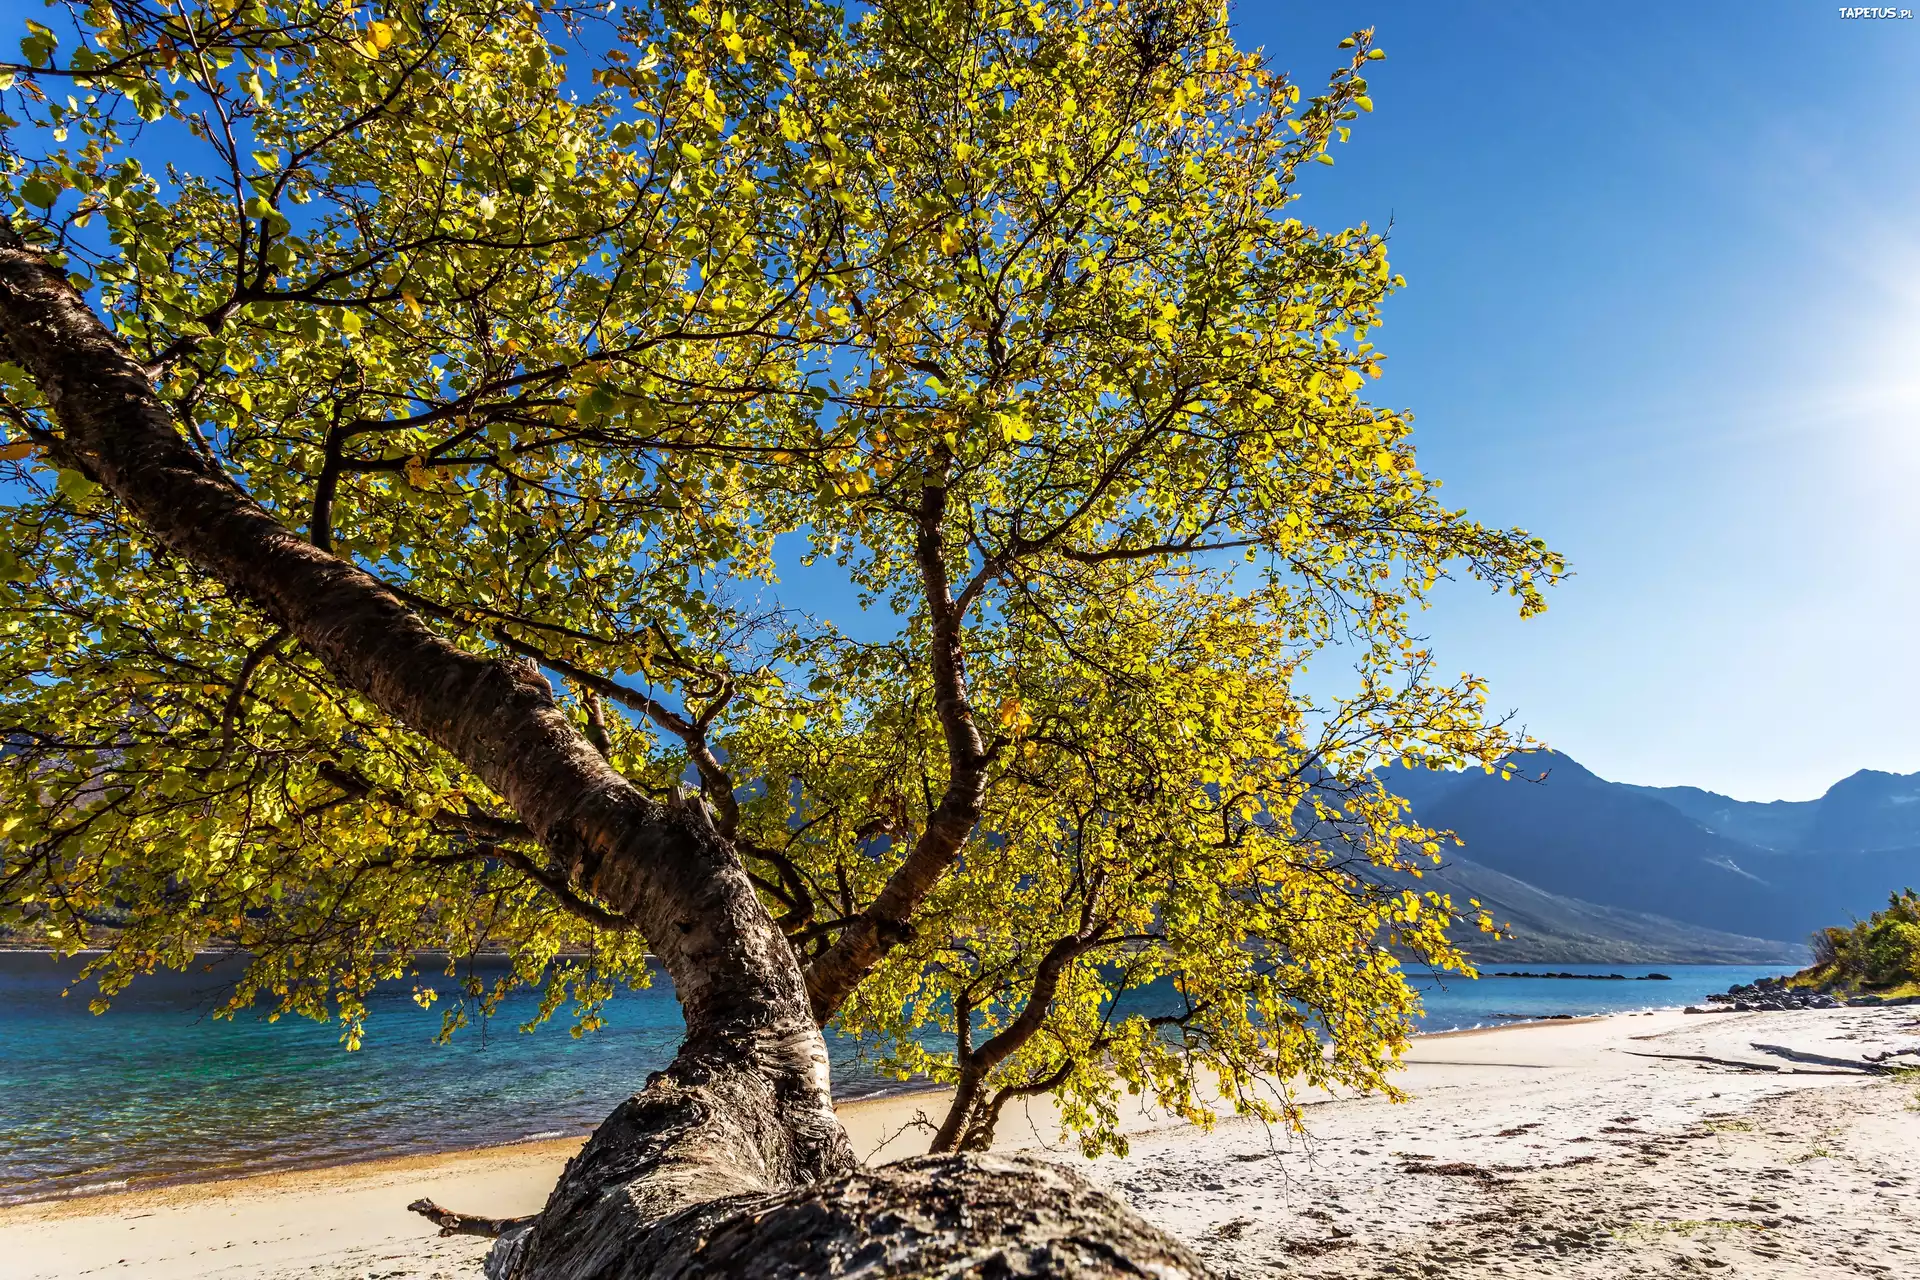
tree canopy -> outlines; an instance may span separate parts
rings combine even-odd
[[[1177,0],[600,7],[465,0],[373,7],[291,0],[97,0],[29,25],[10,78],[0,195],[20,240],[55,263],[138,363],[185,446],[309,546],[374,578],[438,639],[544,689],[615,774],[663,801],[697,784],[701,820],[740,855],[802,972],[815,1019],[866,1035],[892,1067],[956,1085],[941,1144],[982,1146],[1007,1099],[1052,1091],[1089,1150],[1113,1146],[1123,1089],[1202,1119],[1201,1082],[1268,1116],[1289,1110],[1259,1079],[1384,1087],[1415,1005],[1402,966],[1465,964],[1447,928],[1471,910],[1417,884],[1441,848],[1375,776],[1384,762],[1495,767],[1516,742],[1474,678],[1438,674],[1416,622],[1438,580],[1470,574],[1536,611],[1563,564],[1538,540],[1450,509],[1414,458],[1410,415],[1369,401],[1382,303],[1399,286],[1380,230],[1312,226],[1292,206],[1371,106],[1372,33],[1347,40],[1328,83],[1309,90],[1235,44],[1218,6]],[[97,945],[101,997],[216,940],[252,957],[231,1004],[337,1020],[356,1043],[373,983],[408,976],[454,1029],[524,983],[587,1029],[620,983],[645,983],[656,930],[432,724],[364,681],[223,567],[156,534],[74,440],[44,382],[21,355],[0,366],[5,509],[0,560],[0,921],[67,951]],[[881,626],[819,614],[808,593],[822,575],[845,577]],[[489,988],[435,977],[483,948],[512,957],[511,976]]]

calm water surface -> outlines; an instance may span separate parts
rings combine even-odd
[[[512,1000],[484,1035],[470,1028],[444,1047],[432,1044],[440,1016],[414,1007],[405,987],[376,996],[364,1048],[350,1055],[339,1048],[337,1029],[294,1020],[214,1020],[207,1013],[220,1000],[220,974],[158,975],[132,986],[103,1018],[88,1014],[85,993],[61,997],[76,963],[56,964],[44,956],[0,952],[0,1203],[177,1179],[210,1177],[585,1132],[672,1056],[682,1024],[667,983],[614,1000],[605,1029],[575,1040],[560,1017],[530,1036],[515,1030],[531,1009],[531,997]],[[1451,1030],[1512,1020],[1681,1005],[1785,968],[1730,966],[1659,966],[1671,982],[1420,978],[1427,1031]],[[875,1074],[854,1043],[833,1041],[836,1096],[844,1098],[902,1086]],[[1568,965],[1554,971],[1640,975],[1654,967]]]

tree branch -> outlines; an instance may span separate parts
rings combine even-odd
[[[221,747],[218,758],[223,762],[231,751],[240,714],[252,675],[262,663],[286,641],[289,633],[281,627],[247,653],[222,709],[221,720]]]
[[[1064,974],[1073,961],[1104,943],[1102,928],[1058,939],[1050,947],[1037,966],[1027,1000],[1020,1013],[1001,1030],[968,1053],[948,1113],[933,1141],[932,1148],[935,1152],[957,1150],[963,1142],[982,1087],[991,1071],[1025,1044],[1041,1029]]]
[[[912,936],[912,917],[956,859],[982,813],[991,754],[978,732],[967,690],[963,633],[964,612],[952,598],[945,549],[947,489],[944,483],[929,483],[923,488],[916,519],[915,557],[929,614],[931,645],[929,657],[936,704],[947,750],[949,779],[915,844],[868,907],[806,971],[809,995],[816,1021],[823,1025],[888,951]]]
[[[554,656],[500,629],[494,636],[503,646],[559,673],[583,688],[609,698],[645,715],[682,740],[717,811],[717,826],[722,835],[733,836],[738,824],[739,811],[731,777],[706,742],[704,728],[724,704],[724,697],[698,720],[690,720],[645,694]]]

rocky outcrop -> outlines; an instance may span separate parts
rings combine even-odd
[[[1891,1006],[1920,1004],[1920,996],[1887,996],[1866,992],[1790,987],[1786,978],[1766,978],[1754,983],[1734,985],[1727,992],[1707,996],[1707,1000],[1721,1007],[1722,1011],[1746,1012],[1809,1009],[1826,1009],[1854,1006]]]
[[[1599,974],[1579,974],[1567,972],[1502,971],[1489,975],[1498,978],[1518,978],[1607,981],[1625,981],[1630,979],[1619,973]],[[1671,981],[1670,975],[1655,972],[1636,976],[1633,981]]]

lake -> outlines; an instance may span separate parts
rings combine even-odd
[[[0,1203],[116,1189],[159,1181],[207,1178],[585,1132],[671,1058],[682,1024],[667,982],[613,1000],[606,1028],[575,1040],[560,1016],[531,1035],[517,1032],[532,998],[513,998],[485,1033],[469,1028],[444,1047],[432,1044],[440,1016],[414,1007],[404,986],[376,995],[363,1049],[343,1052],[336,1028],[291,1019],[272,1024],[251,1015],[227,1022],[207,1016],[219,998],[219,973],[160,974],[134,984],[104,1017],[88,1014],[85,994],[60,995],[77,964],[30,953],[0,952]],[[1658,966],[1672,981],[1575,981],[1520,978],[1415,978],[1425,1003],[1424,1031],[1453,1030],[1523,1019],[1685,1005],[1735,984],[1789,971],[1771,966]],[[832,1040],[836,1096],[844,1099],[907,1086],[875,1074],[855,1043]],[[1656,966],[1534,966],[1527,969],[1638,976]]]

